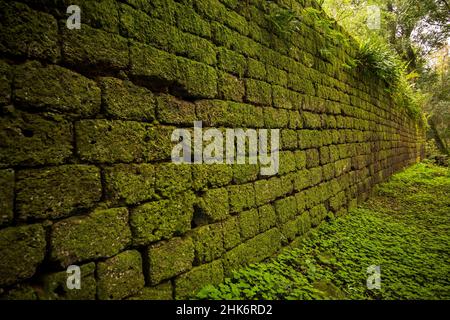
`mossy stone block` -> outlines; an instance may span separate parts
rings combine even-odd
[[[222,47],[218,51],[218,67],[223,70],[231,73],[241,78],[244,76],[247,66],[247,62],[246,58],[242,55],[235,52]]]
[[[246,76],[253,79],[265,81],[267,76],[266,68],[265,67],[264,63],[261,62],[257,60],[250,58],[248,58]]]
[[[236,101],[237,102],[242,102],[244,98],[245,94],[245,86],[243,81],[236,77],[226,72],[218,72],[218,89],[219,97],[224,100]]]
[[[98,298],[102,300],[116,300],[125,298],[138,292],[145,284],[142,266],[142,259],[140,253],[135,250],[128,250],[130,251],[125,251],[103,262],[99,262],[97,266],[98,288]]]
[[[257,80],[249,79],[245,79],[246,93],[246,101],[259,105],[272,106],[272,97],[271,86],[267,83]]]
[[[256,164],[236,164],[234,165],[233,166],[233,181],[237,184],[241,184],[257,180],[259,172],[259,166]]]
[[[265,107],[263,111],[264,111],[264,123],[267,128],[286,128],[288,127],[289,119],[289,114],[287,110],[269,107]]]
[[[97,114],[100,110],[100,91],[95,82],[87,78],[72,71],[56,65],[50,65],[44,66],[35,61],[30,61],[16,67],[14,81],[14,100],[15,104],[29,108],[34,111],[51,111],[70,114],[76,116],[91,116]]]
[[[75,68],[81,68],[88,71],[93,67],[99,71],[120,70],[127,68],[129,64],[128,45],[128,40],[116,34],[111,33],[93,28],[83,23],[80,30],[68,30],[64,21],[59,25],[62,32],[62,52],[63,62]]]
[[[242,211],[243,209],[247,209],[252,208],[255,204],[255,190],[253,184],[249,183],[248,184],[227,186],[229,192],[230,210],[231,213],[236,213]]]
[[[126,163],[135,162],[145,162],[159,160],[170,159],[170,155],[172,147],[171,136],[173,128],[167,127],[153,126],[147,123],[142,122],[115,120],[107,120],[99,119],[97,120],[82,120],[76,123],[76,137],[78,149],[78,153],[82,160],[99,163],[111,163],[122,162]]]
[[[278,223],[283,224],[292,219],[296,216],[297,212],[297,205],[296,201],[295,196],[291,196],[286,198],[278,200],[274,203],[274,205],[277,215],[277,219]]]
[[[58,262],[61,266],[66,267],[71,264],[93,259],[110,257],[116,254],[122,250],[131,242],[131,235],[128,224],[128,210],[125,208],[116,208],[112,209],[97,210],[86,216],[72,217],[58,222],[52,225],[50,253],[50,259],[55,262]]]
[[[199,98],[213,98],[217,96],[217,71],[212,67],[204,64],[179,57],[177,62],[179,67],[179,82],[183,89],[189,96]]]
[[[149,164],[119,164],[109,167],[105,167],[104,174],[106,197],[115,201],[123,202],[129,205],[135,204],[152,199],[155,195],[155,169],[153,165]]]
[[[198,36],[183,32],[177,29],[172,32],[171,37],[170,45],[169,50],[177,54],[199,62],[204,63],[208,65],[215,66],[217,62],[216,53],[216,47],[209,41]]]
[[[224,243],[224,247],[227,251],[228,250],[235,247],[239,244],[241,243],[240,229],[239,226],[238,218],[239,217],[235,216],[234,217],[230,217],[226,220],[222,222],[223,238]]]
[[[200,227],[195,229],[190,233],[190,237],[192,238],[194,246],[195,256],[194,263],[198,265],[210,262],[221,257],[224,252],[224,244],[222,226],[221,222],[216,224],[208,225]]]
[[[156,285],[162,281],[173,277],[189,270],[192,268],[192,264],[194,260],[194,245],[191,238],[173,238],[166,242],[161,242],[147,248],[148,268],[147,273],[151,284]]]
[[[177,25],[181,30],[207,38],[211,38],[211,27],[209,22],[201,17],[199,14],[197,14],[193,8],[184,4],[176,3],[177,7],[176,14]]]
[[[0,9],[0,15],[2,18],[1,27],[2,31],[0,35],[0,51],[5,54],[47,60],[54,63],[59,59],[60,55],[58,40],[58,28],[56,19],[47,13],[31,10],[28,6],[21,3],[13,2],[8,3],[3,3]]]
[[[311,168],[319,166],[320,162],[320,158],[319,151],[316,149],[310,149],[306,150],[306,166],[308,169]]]
[[[155,183],[155,189],[158,195],[162,196],[164,198],[172,198],[186,190],[187,190],[192,183],[191,169],[192,165],[183,164],[166,163],[155,165],[156,180]]]
[[[194,217],[194,221],[199,225],[221,221],[229,217],[229,207],[228,192],[226,188],[220,188],[216,189],[209,189],[198,199],[197,204],[199,211],[199,213]]]
[[[37,219],[54,219],[68,216],[77,210],[90,208],[102,197],[102,191],[100,170],[94,166],[84,165],[65,165],[63,166],[52,167],[41,169],[31,169],[21,170],[17,172],[16,199],[16,207],[20,220]]]
[[[240,229],[241,235],[241,239],[245,240],[251,238],[255,237],[259,232],[259,216],[258,211],[257,209],[253,209],[251,210],[245,211],[240,213],[238,217],[238,221]]]
[[[155,119],[155,114],[156,100],[153,93],[145,88],[137,86],[129,81],[124,81],[119,79],[108,77],[100,79],[99,85],[102,90],[102,98],[106,114],[110,117],[117,119],[131,120],[146,121],[150,122]]]
[[[133,243],[136,245],[145,245],[163,239],[170,239],[174,234],[179,235],[184,233],[191,229],[191,223],[193,216],[193,204],[195,199],[194,195],[190,193],[186,193],[169,200],[163,200],[147,203],[139,206],[132,211],[130,218],[130,223],[133,236]]]
[[[164,94],[157,97],[157,117],[160,122],[164,124],[185,125],[192,125],[197,118],[195,111],[195,104],[191,102],[185,101],[172,96],[170,95]]]
[[[44,228],[39,223],[31,225],[5,228],[0,231],[0,285],[5,286],[10,285],[18,281],[29,278],[35,274],[37,268],[44,259],[46,247],[46,238]]]
[[[233,177],[233,171],[231,165],[219,164],[214,164],[210,165],[196,165],[192,167],[193,182],[193,186],[194,190],[205,190],[209,188],[214,188],[221,187],[227,185],[232,181]]]
[[[0,193],[0,226],[8,224],[12,221],[14,213],[15,181],[15,172],[11,169],[4,170],[0,170],[0,186],[1,184]]]
[[[265,205],[258,208],[259,215],[259,219],[260,231],[264,232],[275,226],[277,221],[277,217],[275,209],[273,205],[269,204]]]
[[[188,272],[181,275],[175,279],[175,299],[185,299],[190,297],[194,297],[197,292],[203,287],[209,284],[216,285],[222,282],[224,276],[222,262],[221,260],[217,260],[210,263],[194,268]]]
[[[42,286],[41,290],[36,290],[39,299],[44,300],[95,300],[97,287],[95,276],[95,270],[96,266],[94,262],[92,262],[80,266],[80,273],[81,277],[80,281],[81,289],[73,289],[71,290],[67,288],[67,281],[69,274],[65,271],[47,274],[42,277]]]
[[[3,143],[0,147],[0,167],[7,167],[19,165],[24,166],[49,165],[61,164],[72,155],[73,148],[72,143],[73,138],[72,133],[72,124],[58,115],[50,115],[52,114],[41,115],[21,112],[13,110],[11,113],[4,114],[0,119],[0,139]]]
[[[10,103],[12,90],[11,86],[12,78],[12,69],[10,65],[4,61],[0,59],[0,106],[7,105]]]

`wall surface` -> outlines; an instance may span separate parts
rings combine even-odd
[[[271,257],[283,247],[296,242],[311,228],[347,210],[366,198],[372,186],[423,157],[423,132],[417,121],[395,106],[382,81],[356,70],[346,69],[322,59],[320,33],[306,23],[287,40],[270,31],[264,0],[121,0],[84,1],[76,0],[23,0],[19,2],[0,1],[0,293],[4,299],[165,299],[190,297],[205,284],[219,282],[235,268]],[[173,165],[170,159],[173,144],[169,139],[174,128],[192,128],[194,120],[202,120],[204,126],[222,128],[279,128],[281,135],[280,170],[277,176],[261,176],[257,165]],[[68,265],[81,266],[81,290],[69,290],[66,285]],[[81,6],[81,29],[68,29],[66,9],[71,3]],[[274,1],[300,11],[306,1]],[[338,47],[335,54],[339,61],[354,51]]]

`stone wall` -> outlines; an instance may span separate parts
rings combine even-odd
[[[165,299],[190,297],[205,284],[219,282],[235,268],[270,257],[323,221],[342,214],[367,196],[372,186],[404,167],[421,159],[423,131],[417,121],[395,106],[382,81],[359,71],[346,69],[326,61],[321,56],[321,34],[306,22],[287,40],[270,31],[264,0],[121,0],[84,1],[78,0],[0,1],[0,294],[7,299]],[[171,163],[170,156],[173,144],[169,139],[174,128],[192,128],[194,120],[201,120],[205,126],[224,128],[279,128],[281,135],[280,170],[277,176],[260,176],[258,165],[176,165]],[[68,265],[81,266],[81,290],[69,290],[66,285]],[[71,3],[81,6],[81,29],[68,29],[66,9]],[[310,1],[274,1],[298,11]],[[352,50],[336,48],[336,60],[356,54]]]

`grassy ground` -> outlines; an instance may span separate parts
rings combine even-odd
[[[427,163],[420,163],[392,177],[388,182],[378,186],[368,201],[345,216],[323,224],[308,235],[299,248],[287,250],[269,262],[256,264],[234,273],[233,277],[226,280],[218,286],[209,286],[200,291],[198,298],[217,299],[450,299],[450,173],[448,168],[440,167]],[[368,268],[372,265],[381,267],[381,289],[367,289]]]

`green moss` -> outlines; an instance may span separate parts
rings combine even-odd
[[[173,287],[171,282],[169,281],[168,281],[153,287],[145,287],[139,291],[139,293],[127,299],[132,300],[172,300],[173,298]]]
[[[244,240],[255,237],[259,232],[259,223],[258,219],[259,219],[258,211],[257,209],[253,209],[251,210],[245,211],[239,214],[238,218],[238,222],[240,227],[241,237]]]
[[[37,268],[44,259],[46,246],[45,232],[42,225],[36,224],[26,226],[3,228],[0,232],[0,286],[10,285],[18,281],[29,278],[35,274]]]
[[[106,114],[111,117],[118,119],[130,120],[151,121],[155,118],[155,109],[156,101],[152,92],[144,88],[133,85],[131,82],[112,78],[101,78],[99,84],[102,91],[102,97]]]
[[[306,166],[307,168],[311,168],[319,166],[320,162],[320,160],[319,151],[316,149],[310,149],[306,150]]]
[[[228,104],[226,119],[225,124],[231,127],[233,126],[237,126],[249,128],[259,128],[264,126],[263,119],[263,109],[252,105],[232,102]]]
[[[204,98],[214,98],[217,94],[217,73],[215,69],[209,66],[183,58],[179,57],[178,59],[179,73],[180,77],[179,79],[180,83],[183,87],[190,96]]]
[[[270,204],[259,207],[258,212],[259,210],[259,219],[260,231],[263,232],[268,230],[276,225],[277,216],[276,213],[274,206]]]
[[[126,162],[139,162],[168,159],[172,148],[171,135],[174,128],[166,127],[156,127],[146,123],[141,122],[114,120],[113,121],[98,119],[100,120],[82,120],[76,123],[76,135],[78,151],[81,158],[86,161],[105,163]]]
[[[209,41],[200,37],[193,35],[189,33],[185,33],[178,30],[174,30],[169,38],[170,39],[170,45],[169,49],[175,53],[186,57],[199,62],[214,66],[217,62],[216,55],[216,49],[214,45]]]
[[[177,26],[182,30],[194,34],[208,38],[212,37],[211,36],[211,29],[210,24],[194,11],[192,8],[182,4],[177,4],[178,7],[176,13],[177,22]]]
[[[220,188],[218,189],[210,189],[205,192],[198,200],[198,208],[200,211],[198,214],[196,211],[196,215],[193,220],[199,225],[214,222],[220,221],[226,219],[229,215],[229,209],[228,192],[226,188]]]
[[[274,84],[279,85],[283,87],[286,87],[288,82],[287,73],[284,71],[276,68],[270,65],[266,65],[267,73],[267,78],[268,82]]]
[[[288,123],[288,127],[291,129],[302,129],[303,127],[303,120],[300,113],[297,111],[293,111],[291,109],[288,113],[288,119],[289,117]]]
[[[60,58],[60,53],[58,47],[58,29],[56,19],[50,15],[45,13],[32,10],[26,5],[15,2],[3,4],[0,9],[0,14],[2,17],[2,31],[0,35],[0,51],[6,54],[23,56],[30,58],[44,59],[55,63]]]
[[[206,19],[214,21],[223,22],[226,17],[226,13],[227,11],[226,7],[217,0],[193,0],[193,4],[196,11],[202,16]]]
[[[267,76],[267,71],[266,73],[265,65],[261,62],[257,60],[250,58],[249,57],[247,64],[247,69],[246,76],[253,79],[265,81]]]
[[[0,106],[9,104],[11,99],[11,94],[12,88],[11,90],[12,74],[12,69],[9,64],[8,64],[2,60],[0,60]]]
[[[247,62],[245,57],[231,50],[221,47],[218,51],[218,67],[223,70],[231,73],[241,78],[245,73],[247,66]]]
[[[178,196],[170,200],[164,200],[148,203],[140,206],[133,210],[130,217],[130,223],[133,236],[133,243],[137,245],[143,245],[163,239],[168,239],[175,235],[184,233],[190,229],[193,216],[193,209],[194,195],[187,193]]]
[[[278,200],[274,203],[274,206],[276,211],[277,217],[277,221],[279,224],[283,224],[290,220],[294,218],[297,213],[297,205],[296,200],[294,196],[291,196],[286,198]]]
[[[148,258],[148,270],[146,270],[151,284],[155,285],[166,279],[168,279],[191,269],[194,258],[194,246],[191,238],[174,238],[166,242],[161,242],[148,248],[147,252]]]
[[[102,194],[101,178],[99,169],[93,166],[83,165],[66,165],[42,169],[33,169],[21,170],[17,173],[16,198],[16,207],[20,220],[37,219],[54,219],[68,216],[77,210],[90,208],[101,198]]]
[[[128,45],[128,40],[118,35],[109,33],[108,32],[92,28],[87,25],[83,24],[80,30],[70,30],[66,28],[65,21],[61,23],[60,28],[62,31],[62,54],[64,62],[74,67],[81,67],[86,70],[93,68],[100,70],[120,70],[125,69],[129,66]]]
[[[247,23],[246,19],[235,12],[230,10],[226,10],[228,11],[225,11],[225,16],[224,21],[225,25],[226,25],[240,33],[242,35],[247,36],[249,32],[248,21]]]
[[[264,111],[264,121],[265,127],[270,128],[283,128],[287,127],[289,119],[289,115],[287,110],[268,107],[265,107],[263,111]]]
[[[289,194],[290,194],[293,192],[294,188],[293,182],[295,178],[295,174],[296,173],[292,172],[280,177],[281,187],[281,195],[283,196]]]
[[[208,284],[217,284],[223,281],[223,271],[222,262],[219,260],[197,267],[186,273],[180,276],[175,279],[175,299],[185,299],[189,297],[193,297],[202,287]]]
[[[0,296],[1,301],[2,300],[38,300],[38,298],[34,288],[28,284],[18,284]]]
[[[63,119],[59,116],[50,114],[42,115],[30,114],[12,110],[12,112],[3,115],[0,119],[0,138],[2,145],[0,155],[0,167],[8,167],[18,165],[30,166],[37,165],[60,164],[72,154],[72,126],[70,122]]]
[[[36,291],[40,300],[96,300],[96,280],[94,275],[96,266],[95,263],[91,262],[80,266],[80,273],[81,277],[80,282],[81,286],[81,290],[71,290],[67,288],[68,273],[65,271],[57,272],[44,275],[40,281],[43,286]]]
[[[298,224],[296,219],[294,219],[280,225],[279,228],[282,235],[282,243],[284,244],[288,244],[288,243],[293,241],[299,232],[298,229]]]
[[[104,169],[104,174],[106,195],[108,199],[112,199],[118,201],[123,201],[127,204],[136,204],[153,198],[155,194],[155,169],[153,165],[149,164],[133,165],[119,164]]]
[[[256,181],[254,185],[255,189],[256,197],[256,204],[259,205],[265,204],[276,199],[278,197],[282,195],[282,187],[280,178],[276,177],[273,177],[267,180],[260,180]]]
[[[296,161],[294,153],[290,151],[282,151],[280,152],[279,153],[279,174],[282,175],[291,172],[295,171],[297,166],[296,165]]]
[[[272,106],[272,99],[271,86],[265,82],[249,79],[245,79],[246,91],[246,100],[251,103],[268,106]]]
[[[116,208],[105,210],[97,210],[87,216],[73,217],[63,220],[53,224],[51,234],[50,259],[55,262],[58,262],[61,266],[65,267],[71,264],[81,262],[86,260],[113,256],[129,244],[131,236],[128,224],[128,212],[126,208]]]
[[[255,190],[252,183],[247,183],[249,184],[228,186],[227,188],[229,192],[230,210],[231,213],[236,213],[241,211],[244,209],[252,208],[255,204]]]
[[[206,263],[212,261],[221,257],[224,252],[224,246],[222,224],[218,223],[219,224],[208,225],[197,228],[192,231],[190,235],[193,241],[195,254],[195,258],[194,262],[198,265]]]
[[[245,89],[244,82],[236,77],[225,72],[218,72],[218,89],[219,97],[224,100],[229,100],[233,101],[242,102],[245,94]]]
[[[153,80],[158,79],[161,81],[174,82],[180,79],[180,72],[177,57],[174,55],[157,49],[151,46],[134,42],[131,42],[130,47],[130,61],[131,65],[130,74],[134,77]]]
[[[254,181],[258,178],[259,170],[259,169],[258,165],[250,164],[237,164],[233,165],[233,181],[237,184],[242,184],[247,182]]]
[[[279,108],[290,109],[294,108],[291,100],[291,95],[290,91],[282,87],[277,85],[273,85],[272,88],[273,99],[273,103],[274,107]]]
[[[227,185],[232,181],[233,175],[232,167],[228,165],[222,164],[214,164],[212,165],[196,165],[192,167],[193,181],[193,186],[194,190],[205,190],[208,188],[215,188]]]
[[[222,222],[223,238],[224,243],[224,247],[227,251],[228,250],[235,247],[239,244],[241,243],[240,231],[239,227],[238,218],[237,216],[234,217],[230,217],[226,220]]]
[[[118,299],[122,299],[138,292],[145,285],[142,269],[142,259],[140,253],[135,250],[130,250],[121,253],[103,262],[99,262],[97,267],[98,287],[98,298],[103,300]]]
[[[0,170],[0,184],[2,187],[0,190],[0,226],[8,224],[12,221],[14,213],[14,201],[15,175],[14,171],[10,169],[5,170]]]
[[[187,101],[181,100],[177,98],[170,95],[163,94],[157,97],[157,116],[159,121],[164,124],[173,124],[178,125],[182,124],[187,125],[191,125],[197,118],[195,111],[195,104]]]
[[[306,168],[306,153],[305,151],[297,150],[295,152],[294,150],[294,155],[296,164],[296,168],[300,170]]]
[[[191,167],[192,166],[188,165],[169,163],[155,165],[156,179],[155,184],[155,188],[156,192],[164,198],[172,198],[179,194],[188,189],[192,182],[191,178]]]
[[[67,69],[54,65],[43,66],[38,62],[33,61],[18,66],[15,71],[14,84],[14,102],[18,105],[28,107],[36,111],[52,111],[85,116],[93,115],[99,112],[100,108],[100,91],[95,82],[76,73]]]
[[[320,115],[308,112],[303,112],[302,114],[304,127],[310,129],[317,129],[322,127],[322,120]]]

